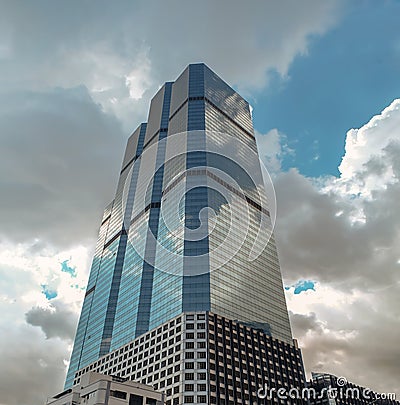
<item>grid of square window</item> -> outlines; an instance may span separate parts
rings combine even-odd
[[[270,388],[302,388],[306,385],[301,353],[295,344],[291,345],[287,343],[271,337],[262,330],[257,330],[215,314],[210,313],[208,317],[210,371],[210,403],[231,405],[242,404],[254,404],[263,403],[257,396],[258,390],[266,385]],[[274,398],[271,403],[287,403],[281,399]]]
[[[107,355],[76,373],[74,384],[78,384],[81,375],[91,370],[113,375],[151,385],[157,390],[165,394],[165,405],[208,404],[228,405],[261,403],[257,396],[258,390],[266,385],[270,388],[305,388],[305,377],[300,348],[295,343],[291,344],[279,340],[270,336],[261,329],[257,329],[212,313],[204,312],[195,313],[184,313],[178,316]],[[278,403],[278,399],[274,398],[271,403]],[[286,404],[281,398],[279,404]]]
[[[176,402],[172,405],[185,404],[204,404],[208,403],[208,361],[207,344],[208,334],[206,329],[207,321],[207,315],[204,311],[199,313],[185,313],[185,320],[184,353],[184,368],[185,372],[183,378],[184,381],[182,402]]]
[[[183,314],[169,321],[116,350],[104,356],[97,361],[80,370],[75,374],[74,385],[79,384],[81,375],[89,371],[94,371],[109,375],[113,375],[151,385],[157,390],[165,393],[166,397],[165,405],[174,405],[190,403],[207,403],[208,393],[208,360],[207,351],[206,312],[198,313]]]

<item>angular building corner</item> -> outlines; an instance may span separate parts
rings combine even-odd
[[[140,125],[128,140],[115,197],[104,212],[64,389],[76,386],[87,372],[98,372],[150,385],[165,393],[166,404],[206,403],[224,404],[259,403],[258,390],[266,384],[270,387],[304,387],[305,378],[301,354],[292,336],[273,231],[273,220],[263,182],[263,174],[258,155],[249,104],[205,64],[190,64],[175,82],[166,82],[152,99],[147,122]]]

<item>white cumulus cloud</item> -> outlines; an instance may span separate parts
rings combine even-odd
[[[305,177],[295,170],[278,174],[275,182],[278,206],[276,234],[283,274],[287,285],[303,279],[316,281],[315,290],[296,295],[286,290],[295,337],[299,339],[304,355],[307,371],[325,371],[345,376],[349,380],[382,392],[400,392],[398,377],[400,373],[400,351],[397,343],[400,338],[399,316],[400,267],[398,257],[400,249],[400,218],[398,214],[398,202],[400,198],[400,100],[394,100],[390,105],[360,128],[348,131],[346,139],[346,151],[340,166],[340,176],[311,179]]]

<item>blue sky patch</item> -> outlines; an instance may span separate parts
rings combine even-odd
[[[49,300],[56,298],[58,294],[57,293],[55,290],[50,289],[48,285],[43,284],[41,285],[42,289],[42,292],[46,297]]]
[[[282,169],[287,170],[294,166],[304,175],[314,177],[326,175],[339,175],[338,166],[344,153],[345,136],[349,129],[361,127],[371,117],[383,109],[399,96],[399,79],[400,57],[399,25],[400,1],[378,2],[366,1],[366,2],[348,2],[345,12],[336,27],[322,36],[316,36],[310,40],[308,51],[293,60],[287,76],[283,78],[277,73],[269,75],[269,85],[258,95],[253,114],[255,129],[264,134],[274,128],[286,135],[285,143],[294,150],[295,154],[283,154]]]
[[[310,280],[299,280],[298,282],[289,286],[285,287],[285,290],[289,290],[292,288],[294,288],[294,294],[299,294],[302,292],[306,291],[311,290],[315,291],[315,282]]]
[[[71,284],[70,287],[74,289],[86,290],[86,289],[88,287],[84,286],[83,287],[78,284]]]
[[[67,273],[71,275],[71,277],[76,277],[76,268],[68,265],[69,261],[69,259],[62,261],[61,264],[61,271]]]

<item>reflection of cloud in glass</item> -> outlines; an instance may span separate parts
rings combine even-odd
[[[269,175],[260,161],[256,150],[234,136],[210,131],[190,131],[171,135],[147,147],[132,166],[126,179],[122,195],[122,213],[129,203],[132,207],[132,214],[123,218],[124,226],[128,233],[130,243],[143,260],[162,271],[175,271],[171,263],[176,262],[185,255],[185,268],[189,266],[192,270],[190,275],[196,275],[211,271],[222,266],[241,251],[247,261],[253,261],[264,251],[270,239],[275,219],[275,195]],[[158,223],[152,228],[140,231],[141,225],[152,209],[159,210]],[[159,178],[163,181],[160,202],[154,202],[152,189]],[[152,254],[147,257],[145,245],[152,246]],[[211,254],[217,256],[219,260],[203,260]],[[267,205],[266,188],[270,191],[270,199]],[[209,235],[214,235],[212,245],[208,241]],[[190,161],[192,166],[187,169],[185,161]],[[188,243],[196,243],[185,250]],[[160,158],[160,151],[166,155]],[[195,165],[196,159],[201,163]]]

